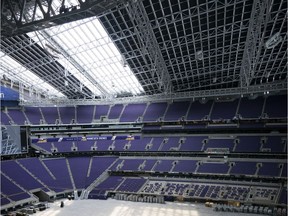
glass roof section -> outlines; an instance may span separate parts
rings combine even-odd
[[[94,95],[102,97],[115,96],[119,94],[125,94],[138,95],[144,92],[143,88],[133,73],[131,69],[125,62],[122,56],[110,38],[97,17],[93,17],[58,26],[53,27],[46,30],[36,32],[28,33],[29,36],[50,53],[57,58],[57,60],[64,67],[84,85],[89,88]],[[75,67],[75,62],[81,66],[81,70]],[[88,79],[92,77],[93,80]],[[105,92],[101,91],[103,88]],[[98,88],[99,85],[101,89]]]
[[[13,81],[17,81],[20,82],[25,85],[40,92],[42,92],[46,94],[50,97],[65,97],[63,94],[46,82],[27,69],[21,65],[16,61],[7,55],[0,51],[0,74],[2,77],[5,73],[5,77],[6,76]]]

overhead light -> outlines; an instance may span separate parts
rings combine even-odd
[[[198,51],[196,54],[196,59],[199,60],[203,60],[203,52],[202,51]]]
[[[274,34],[271,38],[266,41],[265,45],[266,49],[271,49],[275,47],[281,42],[282,42],[283,39],[279,32],[275,33],[277,34]]]

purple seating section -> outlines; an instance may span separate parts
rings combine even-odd
[[[237,162],[232,168],[230,172],[230,174],[245,175],[254,175],[256,171],[257,167],[256,168],[256,163],[254,162]]]
[[[235,100],[231,102],[215,102],[214,104],[210,118],[211,119],[233,119],[233,117],[235,117],[239,100]]]
[[[258,173],[259,176],[271,176],[271,177],[275,176],[279,176],[280,172],[279,164],[277,163],[269,163],[266,162],[262,163],[262,166]]]
[[[4,125],[10,125],[10,120],[6,113],[2,111],[1,112],[1,124]]]
[[[14,179],[16,183],[20,185],[27,190],[31,190],[39,188],[45,188],[43,187],[45,186],[40,183],[33,177],[21,167],[14,161],[10,160],[12,161],[3,161],[1,164],[1,168],[2,172],[9,176],[10,178]],[[25,181],[22,180],[25,179]]]
[[[262,114],[263,105],[264,101],[264,98],[260,97],[255,99],[242,98],[240,104],[238,113],[240,113],[241,117],[244,118],[248,119],[251,118],[259,118]]]
[[[259,152],[260,150],[261,143],[260,142],[260,137],[254,136],[243,136],[239,137],[239,144],[237,144],[235,151],[236,152]]]
[[[69,191],[73,190],[71,179],[68,170],[68,163],[70,168],[76,189],[85,189],[106,170],[116,170],[116,166],[123,164],[121,170],[137,171],[141,165],[143,171],[149,171],[185,173],[247,175],[254,175],[270,177],[279,177],[281,170],[280,163],[262,162],[257,175],[256,171],[257,167],[255,162],[236,162],[228,174],[229,164],[213,163],[211,162],[198,165],[198,160],[158,160],[156,165],[156,159],[136,159],[128,158],[119,160],[117,157],[106,157],[83,157],[48,159],[28,158],[15,161],[2,161],[1,188],[1,203],[4,205],[10,203],[10,200],[14,201],[23,200],[31,197],[28,191],[35,191],[39,190],[61,192]],[[184,195],[190,197],[229,199],[243,201],[246,195],[249,194],[250,187],[238,185],[225,185],[220,183],[216,185],[208,183],[175,182],[167,181],[154,182],[144,178],[136,177],[110,176],[91,191],[88,198],[105,198],[107,191],[126,192],[152,194],[173,195]],[[277,197],[278,189],[273,188],[261,189],[257,188],[254,192],[254,196],[270,199],[271,196]],[[279,196],[279,203],[286,203],[285,197],[287,194],[287,190],[282,190]],[[287,178],[287,171],[281,174]],[[287,164],[284,164],[283,171],[287,168]],[[225,191],[220,194],[219,191]]]
[[[72,190],[73,188],[66,163],[66,159],[64,158],[56,158],[58,159],[44,160],[43,161],[44,163],[52,173],[55,176],[58,187],[57,189],[63,191],[68,190]]]
[[[175,148],[178,148],[179,144],[179,137],[169,137],[168,141],[163,146],[160,150],[161,151],[167,151],[171,150]]]
[[[195,136],[191,137],[187,137],[185,141],[181,146],[179,150],[182,151],[201,151],[203,146],[203,140],[207,139],[209,137],[197,136],[193,137]]]
[[[275,95],[277,96],[269,97],[266,100],[265,111],[263,112],[268,114],[267,115],[271,118],[278,118],[283,117],[287,118],[287,95]]]
[[[169,105],[167,112],[165,116],[164,121],[177,121],[181,119],[183,117],[185,119],[186,119],[186,115],[189,107],[190,102],[186,101],[182,102],[175,102]]]
[[[96,105],[96,107],[94,119],[99,120],[101,119],[101,117],[107,116],[109,108],[109,105]]]
[[[172,172],[189,173],[194,173],[196,169],[197,165],[197,161],[193,160],[180,160],[182,161],[178,161],[178,163],[177,163],[172,171]]]
[[[276,152],[274,153],[281,152],[285,152],[285,150],[284,137],[276,136],[269,136],[266,141],[263,145],[263,148],[268,148],[272,151],[270,152]]]
[[[207,144],[205,144],[204,151],[205,151],[210,148],[210,149],[217,148],[224,148],[229,149],[230,153],[231,152],[233,151],[234,143],[234,139],[209,139]]]
[[[178,136],[174,137],[170,137],[146,137],[129,141],[127,140],[116,140],[78,141],[74,141],[74,146],[76,147],[76,151],[81,152],[90,151],[94,145],[97,149],[94,151],[163,151],[198,152],[204,151],[209,152],[221,149],[226,149],[230,152],[240,153],[238,152],[256,153],[267,152],[267,149],[273,153],[286,153],[285,143],[286,141],[285,137],[279,136],[271,136],[267,137],[255,136],[239,136],[233,139],[221,138],[209,138],[206,136],[191,136],[183,137],[183,143],[179,142],[182,138]],[[73,152],[73,141],[67,141],[65,142],[54,142],[53,145],[57,148],[57,152],[61,153],[64,152]],[[36,143],[35,145],[49,152],[52,152],[52,143],[49,142],[45,143]],[[261,140],[263,137],[266,140],[261,148]],[[239,143],[235,144],[235,139],[239,139]]]
[[[45,168],[44,166],[38,158],[29,158],[25,159],[18,160],[19,164],[20,163],[28,170],[32,173],[41,181],[51,189],[57,192],[61,191],[61,189],[58,189],[57,184],[57,183],[53,178],[48,172]]]
[[[30,124],[32,124],[36,125],[40,124],[40,120],[43,119],[40,111],[39,107],[25,107],[25,113],[27,117],[29,120]]]
[[[82,123],[91,123],[93,118],[94,110],[95,106],[93,105],[88,105],[84,106],[78,106],[76,112],[77,110],[77,123],[81,124]]]
[[[43,114],[45,120],[47,124],[55,124],[57,118],[58,119],[59,119],[58,110],[57,112],[57,107],[41,107],[41,110]]]
[[[142,178],[126,178],[117,189],[118,192],[131,192],[135,193],[139,191],[141,187],[145,184],[146,180]]]
[[[73,118],[75,121],[76,111],[75,107],[59,107],[59,111],[61,119],[61,122],[64,124],[70,124]]]
[[[84,186],[88,186],[96,179],[106,170],[118,159],[115,157],[93,157],[92,159],[92,163],[89,176],[87,176],[85,184],[87,184]]]
[[[119,118],[121,113],[123,109],[123,105],[121,104],[117,104],[113,106],[112,106],[109,113],[108,118],[109,119],[117,119]]]
[[[29,122],[32,124],[38,124],[42,118],[41,111],[47,124],[55,124],[55,119],[60,119],[63,124],[69,124],[77,117],[76,123],[90,123],[94,120],[100,120],[102,116],[112,120],[118,120],[121,122],[136,122],[140,116],[143,120],[143,122],[153,122],[157,121],[161,118],[165,121],[178,121],[183,117],[188,120],[203,120],[205,117],[212,120],[225,119],[232,119],[238,114],[244,119],[256,119],[262,116],[262,110],[271,118],[287,118],[287,95],[279,95],[277,96],[271,96],[266,99],[266,103],[264,103],[265,99],[261,97],[254,99],[242,98],[227,102],[219,102],[210,100],[205,103],[197,101],[178,101],[168,104],[166,102],[152,103],[127,104],[125,107],[123,104],[109,105],[92,105],[73,107],[43,107],[39,108],[35,107],[25,107],[24,111],[28,119],[27,120],[22,111],[18,109],[9,109],[8,113],[17,125],[23,125],[25,121]],[[4,114],[1,120],[2,124],[9,124],[9,118]],[[60,115],[58,115],[58,109]]]
[[[216,174],[227,174],[229,168],[228,164],[224,163],[226,164],[220,163],[203,163],[205,164],[201,164],[198,169],[197,173]]]
[[[73,177],[75,185],[76,188],[81,189],[79,188],[84,189],[86,185],[86,179],[89,165],[90,159],[89,157],[82,157],[78,158],[74,157],[76,158],[68,158],[69,164]]]
[[[147,104],[146,106],[146,102],[145,104],[128,104],[125,108],[120,118],[120,122],[136,122],[139,117],[143,116],[144,111],[145,111]]]
[[[158,120],[159,120],[159,118],[163,117],[164,114],[167,108],[167,103],[165,102],[161,102],[163,103],[152,103],[149,105],[148,106],[143,118],[143,121],[146,122],[154,122]]]
[[[276,202],[278,198],[276,198],[279,193],[279,189],[274,187],[262,187],[260,186],[253,190],[249,186],[245,186],[230,184],[221,183],[217,184],[210,183],[186,182],[174,182],[166,181],[159,179],[159,181],[153,180],[149,180],[143,187],[140,191],[140,193],[155,195],[173,196],[177,197],[181,196],[195,198],[210,199],[238,201],[245,201],[250,199],[249,197],[252,193],[252,196],[257,197],[262,200]],[[280,200],[278,201],[285,204],[285,190],[281,195],[284,201]],[[273,199],[270,198],[273,197]]]
[[[160,172],[170,172],[171,168],[172,168],[172,164],[173,160],[162,160],[157,162],[159,163],[154,167],[153,171]]]
[[[205,116],[209,116],[211,108],[213,102],[211,101],[209,101],[204,104],[203,104],[198,101],[192,103],[189,111],[187,116],[187,120],[201,120],[205,118]]]
[[[24,115],[22,111],[20,110],[15,110],[11,109],[10,111],[9,109],[9,115],[13,120],[16,124],[20,125],[24,125],[27,120]]]

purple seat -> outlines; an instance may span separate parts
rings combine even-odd
[[[35,125],[39,125],[40,123],[40,119],[42,119],[42,117],[39,107],[25,107],[25,113],[28,118],[30,123]]]
[[[135,193],[139,191],[142,186],[143,186],[146,181],[145,179],[141,178],[126,178],[121,184],[118,188],[117,191],[122,192],[131,192]]]
[[[61,115],[61,120],[63,124],[71,124],[73,118],[74,120],[76,119],[75,116],[75,111],[76,113],[75,107],[59,107],[60,117]]]
[[[159,150],[161,151],[169,151],[175,149],[177,149],[179,145],[179,141],[180,137],[169,137],[167,143],[166,143],[161,147],[163,148]]]
[[[262,148],[268,148],[272,151],[271,152],[279,153],[281,152],[285,152],[284,147],[285,149],[285,144],[283,140],[284,137],[278,136],[268,136],[267,139],[268,140],[264,143]]]
[[[190,103],[190,101],[182,101],[180,102],[175,102],[170,104],[168,108],[167,112],[164,118],[164,121],[176,121],[181,120],[182,116],[185,120],[186,116]]]
[[[78,152],[84,151],[83,152],[87,151],[91,151],[91,147],[94,146],[94,142],[96,141],[93,140],[89,140],[85,141],[78,141],[77,144]]]
[[[210,119],[214,120],[217,119],[226,119],[230,120],[234,118],[236,114],[236,110],[238,105],[239,100],[234,100],[236,101],[222,102],[214,102],[214,105],[211,114]]]
[[[34,175],[50,188],[51,190],[55,190],[58,192],[59,190],[57,191],[57,183],[53,178],[48,172],[45,168],[41,162],[38,158],[26,158],[24,159],[19,159],[18,162],[20,163]]]
[[[116,105],[112,106],[108,115],[108,119],[119,119],[120,117],[120,115],[123,109],[123,104],[114,104]]]
[[[145,165],[143,169],[141,170],[146,171],[151,171],[157,160],[155,159],[148,159],[150,160],[145,160]]]
[[[209,115],[211,109],[212,101],[208,101],[204,104],[203,104],[198,101],[196,101],[192,103],[190,107],[190,110],[188,111],[187,120],[200,120],[204,119],[204,117]]]
[[[240,136],[239,138],[240,142],[238,143],[236,147],[235,152],[259,152],[260,150],[261,143],[260,142],[260,137],[256,136]]]
[[[230,152],[232,152],[234,145],[234,139],[209,139],[207,144],[205,144],[204,151],[205,151],[209,148],[228,148]]]
[[[56,123],[56,119],[59,119],[58,112],[56,107],[41,107],[42,112],[44,117],[47,124],[54,124]]]
[[[160,163],[157,164],[153,171],[162,172],[169,172],[171,170],[172,166],[172,164],[173,160],[161,160]]]
[[[254,162],[236,162],[234,166],[232,168],[230,172],[230,174],[248,175],[254,175],[256,171],[257,167],[256,168],[256,163]]]
[[[136,139],[132,141],[131,142],[131,148],[130,146],[129,151],[145,151],[145,148],[148,143],[150,143],[151,139],[151,137],[145,137],[141,139]]]
[[[73,145],[71,141],[66,141],[64,142],[55,142],[54,145],[57,149],[59,153],[60,152],[72,152],[72,149],[71,149]]]
[[[1,124],[4,125],[10,125],[10,120],[6,113],[2,111],[1,112]]]
[[[107,116],[109,108],[109,105],[96,105],[95,112],[95,114],[94,119],[99,120],[102,118],[100,117]]]
[[[262,115],[262,111],[263,107],[264,99],[263,97],[259,97],[255,99],[242,98],[240,104],[238,112],[239,115],[241,115],[241,117],[245,119],[246,118],[258,118]]]
[[[50,171],[56,178],[57,186],[58,186],[57,190],[65,191],[66,190],[72,190],[73,188],[68,169],[65,158],[55,158],[51,159],[47,159],[43,160],[44,164],[47,166]]]
[[[158,151],[159,148],[163,140],[163,138],[158,137],[154,137],[152,141],[151,139],[151,143],[153,144],[151,148],[147,149],[150,151]]]
[[[266,99],[265,110],[264,112],[268,114],[269,118],[283,118],[283,117],[287,118],[287,96],[286,94],[284,95],[279,95],[271,96]]]
[[[1,193],[2,193],[8,196],[15,194],[23,193],[27,193],[26,192],[12,182],[3,175],[1,173]]]
[[[197,161],[193,160],[180,160],[175,166],[173,170],[173,172],[188,173],[194,173],[197,166]]]
[[[227,174],[229,167],[227,164],[217,163],[205,163],[201,165],[200,166],[197,171],[197,173],[206,173],[211,174],[209,173],[217,174],[215,173],[220,174]]]
[[[123,170],[138,171],[138,169],[141,163],[142,164],[144,161],[144,159],[126,159],[122,168],[120,169]]]
[[[161,116],[162,118],[164,114],[167,107],[167,103],[165,102],[161,102],[163,103],[152,103],[149,105],[148,106],[143,118],[143,121],[146,122],[156,122]]]
[[[3,161],[1,164],[1,168],[2,172],[9,176],[11,178],[18,184],[20,185],[27,190],[40,189],[44,187],[45,186],[41,184],[27,172],[14,161]],[[22,180],[25,179],[25,181]]]
[[[95,106],[93,105],[84,105],[86,106],[82,105],[84,106],[78,106],[77,109],[77,123],[90,123],[92,122],[94,110]]]
[[[26,118],[21,110],[17,110],[9,109],[8,114],[9,112],[9,115],[13,120],[16,124],[21,125],[25,125],[25,121],[28,122]]]
[[[115,157],[93,157],[92,160],[92,164],[90,170],[90,172],[88,171],[90,173],[89,176],[87,176],[85,184],[86,188],[88,186],[95,180],[106,170],[114,163],[117,158]]]
[[[181,145],[180,150],[181,151],[201,151],[203,146],[203,140],[208,138],[209,137],[200,136],[196,136],[194,137],[186,137],[186,138],[185,142]]]
[[[279,164],[277,163],[272,163],[264,162],[263,161],[262,166],[259,170],[258,175],[260,176],[264,176],[279,177],[280,173],[280,171]]]
[[[69,163],[72,174],[76,188],[78,189],[82,189],[85,188],[86,181],[88,168],[89,166],[90,158],[88,157],[78,157],[76,158],[68,158]]]
[[[142,117],[147,105],[145,102],[145,104],[141,103],[143,104],[128,104],[125,108],[120,118],[120,122],[135,122],[140,117]]]

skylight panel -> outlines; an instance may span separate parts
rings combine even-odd
[[[0,73],[3,77],[4,73],[9,79],[21,82],[31,88],[38,90],[39,92],[43,91],[47,93],[49,97],[65,97],[64,95],[52,86],[40,78],[32,72],[27,69],[21,65],[16,61],[7,55],[0,51],[0,69],[1,67]]]
[[[68,58],[60,54],[57,60],[60,63],[83,84],[89,88],[96,96],[108,96],[112,94],[129,93],[136,95],[145,92],[128,65],[124,65],[122,57],[116,46],[114,44],[98,19],[94,17],[69,23],[59,26],[52,27],[47,31],[60,46],[85,70],[84,72],[75,67]],[[29,36],[35,38],[39,44],[43,44],[50,43],[48,38],[42,36],[35,37],[35,33],[29,33]],[[107,91],[108,95],[104,95],[97,87],[97,85],[92,80],[88,78],[87,74],[93,78],[101,87]],[[114,82],[112,81],[119,78],[119,82]],[[37,34],[41,36],[41,31]]]

